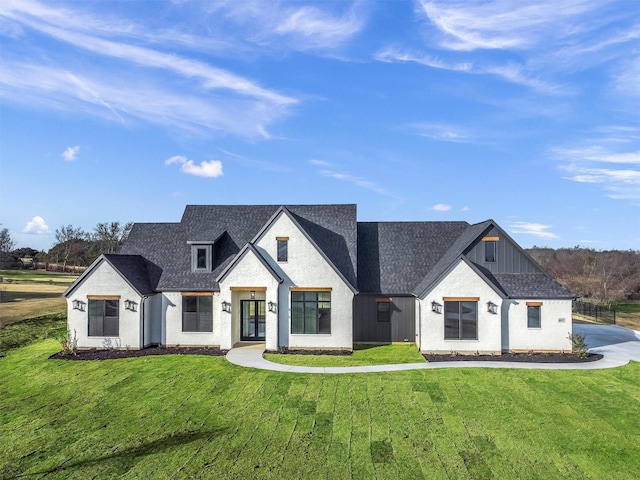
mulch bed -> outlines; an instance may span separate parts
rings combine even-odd
[[[344,356],[352,356],[352,352],[345,350],[315,350],[299,349],[301,350],[283,348],[279,350],[267,350],[263,353],[272,354],[281,354],[304,355],[321,355]]]
[[[162,355],[196,355],[219,356],[224,356],[229,351],[216,348],[190,347],[173,347],[169,348],[157,347],[150,347],[139,350],[88,350],[78,351],[76,355],[65,355],[61,352],[51,355],[49,359],[66,360],[102,360],[128,358]]]
[[[586,357],[579,357],[575,355],[566,353],[504,353],[501,355],[462,355],[440,354],[423,354],[424,358],[429,362],[469,361],[491,361],[514,362],[549,363],[575,363],[592,362],[602,359],[604,355],[591,353]]]

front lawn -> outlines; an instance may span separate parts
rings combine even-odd
[[[56,341],[49,340],[11,351],[0,362],[0,478],[123,478],[332,479],[481,479],[588,478],[634,479],[640,477],[640,363],[633,363],[621,368],[591,371],[565,371],[470,369],[420,370],[380,373],[328,375],[298,374],[248,369],[229,364],[223,357],[167,356],[100,361],[68,361],[47,359],[60,348]]]
[[[393,364],[408,363],[424,363],[425,359],[418,351],[415,343],[395,343],[385,345],[363,344],[355,344],[352,355],[322,355],[294,354],[264,354],[265,359],[282,364],[298,366],[331,367]]]

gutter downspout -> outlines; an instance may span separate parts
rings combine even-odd
[[[142,346],[143,350],[146,346],[145,341],[145,309],[146,301],[148,298],[148,296],[142,296],[141,307],[142,329]]]

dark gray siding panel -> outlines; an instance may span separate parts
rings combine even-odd
[[[415,341],[415,298],[411,296],[363,295],[357,295],[354,299],[354,342],[392,342]],[[391,317],[391,322],[378,322],[376,298],[392,298]]]
[[[541,272],[540,268],[526,256],[520,247],[509,239],[500,234],[498,230],[493,227],[486,232],[466,250],[465,254],[470,261],[487,269],[492,273],[537,273]],[[496,245],[496,262],[485,262],[485,246],[482,237],[500,237]]]

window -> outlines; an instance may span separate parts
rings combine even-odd
[[[89,336],[119,336],[119,299],[89,299],[89,310],[88,314],[89,322]]]
[[[288,262],[288,237],[279,237],[275,240],[277,240],[277,262]]]
[[[541,328],[541,305],[527,305],[527,328]]]
[[[477,301],[445,301],[444,304],[445,339],[477,340]]]
[[[485,250],[485,262],[490,263],[496,262],[496,241],[486,241],[484,242]]]
[[[192,245],[192,271],[197,272],[212,272],[212,245]]]
[[[213,297],[210,295],[203,296],[183,295],[183,313],[182,332],[213,332],[213,314],[212,301]]]
[[[331,291],[291,291],[291,332],[294,334],[331,334]]]
[[[391,316],[391,303],[387,301],[377,301],[377,322],[390,322]]]

